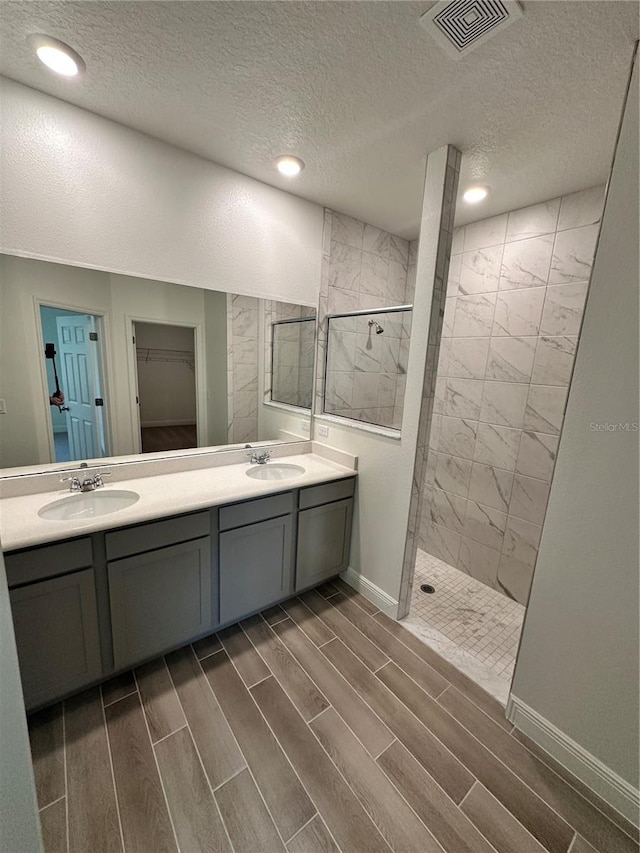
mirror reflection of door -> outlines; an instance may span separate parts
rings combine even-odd
[[[136,321],[134,325],[134,342],[136,353],[138,401],[142,453],[148,453],[192,448],[198,446],[196,406],[195,330],[190,327]]]
[[[42,305],[40,309],[44,347],[52,343],[56,358],[46,358],[48,394],[53,397],[57,389],[56,374],[63,397],[61,405],[50,404],[50,410],[55,462],[63,462],[104,457],[110,454],[105,431],[103,381],[101,373],[100,342],[100,317]]]

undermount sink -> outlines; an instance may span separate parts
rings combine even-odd
[[[55,520],[64,521],[85,519],[109,514],[130,507],[139,500],[139,494],[133,491],[125,490],[108,490],[73,494],[62,499],[51,502],[38,511],[38,515],[47,520]]]
[[[263,465],[256,465],[250,468],[246,471],[246,475],[254,479],[263,480],[286,480],[296,478],[305,473],[305,469],[299,465],[280,463],[268,463]]]

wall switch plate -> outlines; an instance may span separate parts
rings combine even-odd
[[[324,437],[328,436],[329,432],[329,428],[328,426],[323,424],[319,424],[318,427],[318,431],[319,435]]]
[[[309,434],[310,432],[310,422],[306,420],[302,420],[301,423],[301,431],[304,433]]]
[[[0,414],[6,414],[6,404],[4,399],[0,399]]]

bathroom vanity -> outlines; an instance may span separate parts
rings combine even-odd
[[[81,688],[199,638],[336,575],[348,568],[356,469],[337,464],[310,452],[275,461],[283,468],[295,462],[303,472],[290,479],[256,479],[249,475],[246,462],[127,480],[119,483],[140,496],[135,505],[101,516],[59,521],[46,518],[47,507],[61,503],[61,491],[5,498],[0,505],[6,567],[26,706],[29,710],[43,706]],[[105,496],[116,484],[99,491]]]

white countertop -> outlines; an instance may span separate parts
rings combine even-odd
[[[137,492],[141,497],[134,505],[108,514],[80,520],[57,521],[41,518],[37,512],[48,504],[70,494],[68,488],[0,499],[0,541],[4,552],[45,543],[67,539],[102,530],[108,530],[201,509],[283,492],[312,485],[355,476],[358,472],[311,452],[275,458],[271,464],[291,464],[303,466],[305,473],[293,479],[274,481],[261,481],[245,475],[250,466],[247,462],[123,480],[119,482],[115,475],[100,491],[127,489]]]

